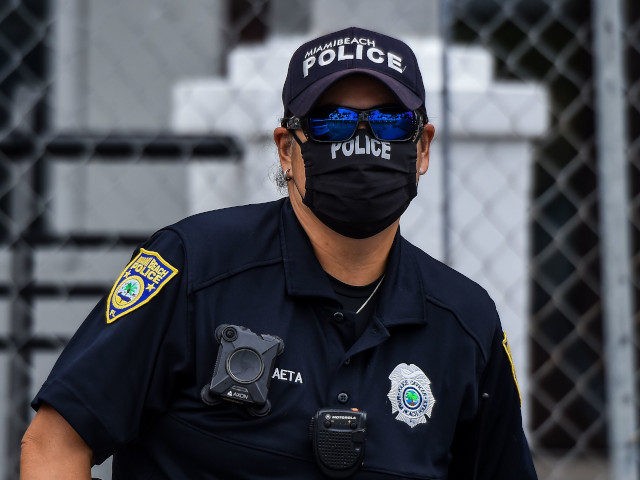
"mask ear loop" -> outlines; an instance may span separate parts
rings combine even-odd
[[[288,176],[290,177],[288,179],[285,172],[285,178],[287,182],[290,181],[292,181],[301,199],[304,201],[304,197],[300,191],[299,187],[298,187],[297,183],[292,175]]]
[[[301,193],[296,181],[291,173],[291,168],[288,168],[284,173],[286,182],[293,181],[294,186],[295,186],[298,193],[302,200],[304,200],[304,196]],[[296,129],[288,128],[287,129],[290,134],[294,139],[299,146],[302,147],[302,143],[296,134]],[[307,138],[305,131],[300,128],[300,129]]]
[[[291,172],[291,168],[290,167],[285,170],[284,175],[285,182],[288,182],[292,181],[295,186],[298,193],[303,200],[305,198],[301,194],[297,184]],[[302,146],[302,144],[295,133],[295,129],[288,128],[287,129],[290,134],[299,145]],[[285,119],[282,119],[282,125],[286,128],[287,124],[286,125]]]
[[[291,168],[287,168],[284,173],[284,177],[286,182],[288,183],[288,182],[292,181],[301,199],[304,200],[304,196],[301,193],[296,181],[291,173]],[[292,130],[291,133],[296,140],[299,144],[299,145],[303,145],[301,143],[295,134],[294,134]]]
[[[295,135],[296,130],[289,130],[290,133],[293,137],[296,142],[301,147],[302,147],[302,143],[301,141],[296,134]],[[307,138],[306,134],[304,132],[305,131],[299,130],[303,132],[303,135],[305,135],[305,138]]]

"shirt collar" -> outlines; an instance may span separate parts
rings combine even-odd
[[[384,280],[382,284],[375,314],[384,326],[388,327],[397,325],[426,323],[426,297],[422,280],[412,246],[401,236],[398,230],[391,249]]]
[[[378,293],[379,297],[374,315],[385,326],[426,323],[426,298],[422,281],[411,247],[398,231],[392,245],[384,280]],[[299,223],[288,198],[283,204],[280,225],[280,238],[285,274],[287,293],[292,296],[323,297],[337,302],[337,298],[325,273],[316,257],[308,237]]]
[[[294,296],[325,297],[337,302],[335,294],[325,273],[316,257],[309,239],[296,217],[290,202],[287,198],[282,207],[280,227],[280,238],[285,274],[285,281],[288,294]]]

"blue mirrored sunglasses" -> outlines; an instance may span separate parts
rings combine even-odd
[[[416,141],[423,129],[423,117],[420,112],[407,110],[395,107],[384,107],[362,110],[339,106],[327,106],[314,109],[305,117],[291,117],[283,119],[283,126],[289,129],[301,129],[309,139],[318,142],[342,142],[351,139],[356,133],[360,122],[365,122],[376,139],[389,142]]]

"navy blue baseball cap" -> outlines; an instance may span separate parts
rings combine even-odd
[[[409,46],[398,39],[372,31],[356,27],[352,27],[325,35],[301,45],[294,53],[291,59],[283,89],[282,97],[285,110],[297,116],[305,115],[325,90],[338,80],[346,76],[358,73],[369,75],[383,82],[406,108],[413,110],[425,107],[425,88],[415,55]]]

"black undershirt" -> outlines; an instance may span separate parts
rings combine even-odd
[[[378,293],[377,291],[367,303],[363,309],[356,313],[367,300],[374,291],[380,281],[380,277],[370,284],[363,286],[353,286],[342,282],[327,274],[333,289],[338,299],[343,306],[344,318],[341,322],[332,322],[337,329],[345,348],[348,349],[361,335],[371,320],[375,306]]]

